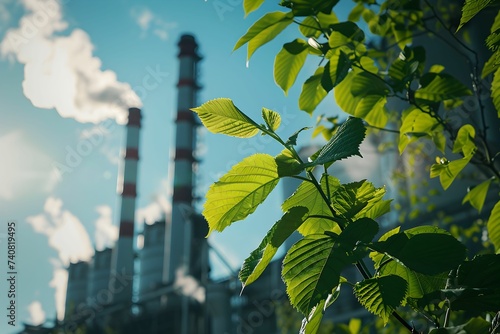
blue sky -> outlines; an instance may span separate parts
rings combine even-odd
[[[169,163],[175,130],[173,124],[176,107],[177,43],[181,34],[190,33],[196,36],[202,56],[199,81],[203,87],[199,96],[199,103],[218,97],[231,97],[237,106],[252,117],[258,118],[263,106],[283,113],[282,136],[288,136],[304,125],[313,125],[315,119],[298,110],[297,102],[301,84],[296,84],[286,97],[274,82],[272,74],[273,59],[283,43],[298,37],[297,26],[290,26],[282,37],[258,50],[246,68],[246,49],[231,52],[237,40],[264,11],[280,10],[275,1],[267,1],[261,10],[244,19],[241,0],[136,1],[131,0],[97,1],[74,1],[0,0],[0,156],[0,222],[4,233],[7,222],[13,220],[17,225],[17,331],[23,321],[37,323],[53,318],[65,297],[65,268],[69,262],[89,258],[95,246],[99,249],[113,245],[117,232],[119,198],[117,194],[117,183],[124,140],[124,110],[115,102],[124,100],[143,107],[137,207],[139,220],[151,221],[168,208],[170,190]],[[281,149],[260,136],[247,141],[205,133],[200,138],[201,164],[197,187],[200,195],[233,164],[256,152],[278,153]],[[215,234],[210,240],[236,269],[280,215],[277,203],[282,196],[280,187],[262,207],[246,221],[234,225],[221,234]],[[318,61],[307,62],[297,82],[303,82],[317,67]],[[337,110],[330,94],[316,113],[331,113]],[[2,314],[0,333],[13,332]],[[214,261],[217,275],[228,274]],[[0,284],[1,296],[8,290],[3,278]],[[7,252],[2,242],[0,255]]]

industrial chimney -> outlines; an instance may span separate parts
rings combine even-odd
[[[198,46],[193,35],[182,35],[178,44],[179,48],[179,80],[177,86],[178,90],[177,105],[176,128],[172,209],[170,225],[166,230],[166,237],[164,279],[165,283],[173,282],[178,269],[182,267],[189,271],[190,254],[192,234],[191,218],[192,210],[194,175],[193,171],[195,160],[193,153],[196,141],[196,128],[199,123],[190,109],[196,106],[196,95],[199,88],[197,84],[197,63],[201,58],[197,53]]]
[[[131,303],[132,297],[132,279],[134,272],[134,246],[133,242],[134,232],[134,222],[136,198],[136,191],[138,164],[139,135],[141,123],[141,111],[137,108],[129,108],[129,113],[127,127],[127,133],[123,182],[123,189],[121,195],[121,207],[120,216],[119,237],[112,254],[112,269],[111,282],[110,286],[114,288],[113,295],[113,303]]]

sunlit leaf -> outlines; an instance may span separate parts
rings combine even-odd
[[[493,79],[491,86],[491,97],[494,105],[497,111],[497,114],[500,119],[500,68],[496,70],[494,74]]]
[[[324,73],[322,77],[321,83],[323,88],[327,91],[331,90],[341,82],[346,76],[351,65],[350,61],[346,54],[340,50],[338,50],[332,54],[325,68]]]
[[[453,153],[459,153],[461,150],[465,156],[470,155],[476,148],[474,141],[475,133],[475,129],[471,124],[466,124],[461,127],[458,132],[453,146]]]
[[[283,12],[272,12],[266,14],[253,24],[244,35],[237,42],[233,50],[233,51],[248,43],[247,60],[248,61],[256,50],[261,46],[272,40],[288,26],[293,20],[293,15],[291,12],[287,13]]]
[[[208,130],[214,133],[219,133],[242,138],[248,138],[256,135],[259,131],[258,125],[252,120],[237,108],[231,100],[227,98],[219,98],[217,99],[211,100],[192,110],[197,113],[203,124]]]
[[[489,187],[491,183],[492,179],[488,179],[468,191],[462,202],[462,204],[468,202],[476,209],[480,212],[481,212],[484,204]]]
[[[306,37],[314,37],[316,38],[320,36],[323,30],[327,29],[330,25],[339,22],[334,12],[328,14],[318,13],[316,18],[309,16],[305,18],[299,26],[300,32]],[[319,26],[317,25],[319,20]],[[321,29],[318,27],[321,26]]]
[[[352,90],[354,86],[355,71],[350,71],[344,79],[343,81],[338,84],[334,91],[335,99],[340,108],[350,115],[361,118],[368,122],[371,125],[379,127],[384,127],[388,120],[388,114],[385,107],[387,100],[385,95],[378,94],[370,95],[353,95]],[[360,92],[359,88],[356,88],[356,92]]]
[[[282,89],[286,95],[289,89],[294,83],[297,77],[297,76],[304,64],[308,54],[308,45],[304,40],[297,39],[292,42],[284,44],[282,49],[276,56],[274,64],[274,77],[275,81]]]
[[[332,48],[336,48],[342,46],[348,46],[352,44],[352,48],[356,47],[353,43],[359,43],[363,41],[365,37],[364,33],[355,23],[350,21],[338,23],[329,26],[332,31],[329,38],[329,46]]]
[[[313,76],[309,77],[302,86],[302,90],[299,99],[299,108],[307,113],[312,114],[318,105],[324,98],[327,94],[327,93],[321,84],[321,80],[324,71],[324,67],[318,67]]]
[[[366,254],[356,247],[358,241],[366,242],[372,239],[378,231],[378,224],[372,220],[370,221],[357,221],[352,223],[339,235],[332,233],[328,235],[316,234],[306,236],[291,247],[284,259],[282,275],[286,285],[291,304],[305,315],[309,315],[311,311],[317,304],[326,299],[339,284],[341,271],[348,265],[361,259]]]
[[[303,171],[305,167],[298,161],[297,161],[289,149],[284,149],[281,153],[276,156],[275,159],[277,166],[278,174],[280,177],[296,175]]]
[[[478,13],[483,9],[487,7],[488,5],[494,1],[495,0],[465,0],[465,3],[462,9],[462,14],[459,27],[458,26],[457,31],[462,27],[471,19]]]
[[[221,231],[233,223],[243,219],[253,212],[263,202],[278,183],[279,177],[275,160],[272,156],[264,154],[256,154],[246,158],[235,166],[210,187],[206,195],[206,200],[204,207],[203,214],[209,225],[209,234],[214,230]]]
[[[266,108],[262,108],[262,116],[266,124],[272,131],[276,131],[281,123],[281,116],[275,111]]]
[[[249,13],[250,13],[258,9],[264,2],[264,0],[243,0],[243,6],[245,14],[246,17]]]
[[[442,127],[437,120],[428,113],[414,107],[410,107],[403,115],[402,124],[400,128],[400,134],[398,148],[401,155],[408,144],[415,141],[420,137],[425,136],[432,139],[434,132],[442,132]]]
[[[424,275],[411,270],[395,260],[388,260],[380,269],[379,271],[381,275],[396,275],[401,277],[407,281],[408,285],[408,296],[406,297],[417,299],[421,298],[427,294],[445,287],[448,274],[446,272],[435,275]]]
[[[387,276],[381,276],[363,280],[355,285],[354,290],[355,294],[359,301],[367,310],[383,319],[386,324],[390,316],[395,308],[401,305],[407,294],[407,282],[399,276],[393,275],[389,275]]]
[[[475,151],[475,149],[471,154],[460,159],[452,161],[443,160],[439,163],[431,165],[430,176],[432,178],[439,176],[441,185],[446,191],[458,175],[467,165],[473,156]]]
[[[306,214],[308,210],[304,207],[293,207],[286,213],[283,216],[268,232],[260,244],[255,250],[251,252],[249,257],[244,262],[239,274],[239,278],[243,285],[243,288],[252,283],[259,277],[271,261],[278,249],[293,232],[303,223]]]
[[[489,238],[495,247],[496,252],[499,253],[500,251],[500,201],[498,202],[497,202],[492,211],[488,220],[487,226]]]
[[[333,219],[333,216],[331,211],[327,205],[325,205],[324,200],[314,185],[310,182],[304,181],[290,197],[283,202],[282,209],[285,212],[296,206],[303,206],[308,208],[308,218],[306,222],[299,227],[298,231],[303,235],[307,235],[317,233],[322,233],[325,231],[333,231],[337,225]],[[323,176],[321,180],[321,188],[326,194],[330,193],[330,196],[340,185],[339,180],[331,176]]]
[[[420,79],[420,83],[421,87],[415,91],[415,99],[437,102],[460,97],[468,95],[472,95],[472,91],[452,76],[444,73],[426,73]]]
[[[389,206],[390,201],[386,201],[382,199],[386,191],[384,187],[376,188],[371,183],[364,180],[342,185],[335,191],[332,197],[332,206],[344,217],[348,219],[358,219],[364,217],[375,219],[391,210]]]

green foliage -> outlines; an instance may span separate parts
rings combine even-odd
[[[321,115],[312,136],[323,134],[327,142],[306,161],[296,151],[299,135],[309,127],[301,127],[289,137],[282,138],[276,133],[281,123],[281,115],[269,109],[262,108],[263,123],[252,120],[228,99],[215,99],[193,109],[209,131],[247,139],[259,133],[269,136],[284,147],[276,157],[261,153],[245,158],[211,186],[207,194],[203,213],[211,231],[220,231],[253,213],[274,189],[281,178],[291,177],[302,181],[295,191],[281,206],[283,217],[274,224],[258,246],[244,262],[239,277],[244,287],[255,282],[272,260],[278,249],[295,230],[304,236],[286,252],[283,262],[282,275],[291,305],[305,316],[299,333],[312,334],[323,332],[356,333],[361,331],[361,324],[322,326],[324,311],[335,302],[342,287],[351,286],[360,304],[387,324],[392,315],[401,325],[402,330],[414,332],[411,325],[397,313],[402,305],[409,307],[432,326],[439,326],[430,333],[488,333],[490,322],[484,320],[486,312],[498,312],[500,308],[500,255],[486,254],[493,249],[500,254],[500,201],[493,207],[486,225],[483,218],[469,227],[447,225],[452,234],[443,229],[448,218],[432,211],[425,216],[429,223],[436,220],[441,227],[422,225],[410,229],[399,226],[374,239],[380,228],[376,219],[391,211],[391,199],[383,199],[387,190],[366,180],[342,184],[331,172],[330,166],[356,155],[361,157],[360,146],[367,132],[384,139],[380,132],[396,133],[395,142],[381,142],[381,147],[397,148],[406,160],[407,178],[417,175],[411,168],[427,169],[430,178],[438,177],[445,191],[457,178],[467,175],[471,164],[480,167],[462,202],[469,202],[478,214],[490,210],[500,182],[500,171],[495,160],[500,155],[490,120],[500,115],[500,12],[496,17],[485,43],[492,53],[487,63],[481,64],[466,39],[468,32],[465,24],[494,1],[484,0],[465,0],[459,29],[463,30],[464,40],[449,30],[452,8],[424,0],[386,1],[356,0],[346,22],[339,22],[334,10],[339,0],[284,0],[279,4],[289,11],[267,13],[257,20],[237,42],[234,51],[247,44],[247,61],[258,48],[272,40],[292,23],[298,24],[301,37],[283,45],[274,62],[274,80],[286,95],[295,83],[308,58],[317,60],[318,66],[303,84],[297,107],[311,115],[331,91],[335,102],[349,116]],[[449,59],[466,58],[471,68],[463,68],[470,80],[458,80],[448,64],[427,64],[426,43],[415,42],[419,36],[445,41],[457,53]],[[457,121],[457,108],[469,101],[476,102],[469,122]],[[359,282],[350,282],[341,275],[349,266],[355,266],[363,277]],[[261,7],[263,0],[243,0],[245,16]],[[410,206],[429,202],[428,208],[434,205],[427,196],[412,195],[408,200]],[[465,311],[468,318],[451,326],[449,314],[453,311]],[[486,238],[485,227],[488,233],[484,248],[471,245],[480,236]],[[425,188],[429,181],[422,179],[409,181],[411,191],[420,181]],[[483,101],[486,89],[490,89],[492,109]],[[479,80],[492,75],[491,89],[482,84]],[[417,159],[423,164],[435,158],[436,163],[429,166],[416,166]],[[316,168],[321,168],[322,176],[318,181]],[[373,266],[366,265],[368,253]]]
[[[407,282],[399,276],[393,275],[389,275],[387,276],[380,276],[364,280],[355,285],[354,290],[357,297],[360,302],[368,311],[381,317],[384,321],[386,323],[395,308],[401,305],[407,294]]]
[[[460,24],[457,30],[464,26],[465,24],[475,16],[483,9],[487,7],[489,5],[495,1],[493,0],[465,0],[465,3],[462,9],[462,16],[460,22]]]
[[[254,122],[239,110],[230,99],[224,98],[221,98],[209,101],[197,108],[193,108],[192,110],[197,113],[203,124],[208,130],[214,133],[219,133],[242,138],[248,138],[256,135],[259,131],[256,123]]]
[[[233,167],[230,171],[211,186],[206,195],[206,200],[203,213],[209,225],[209,234],[214,230],[221,231],[236,221],[242,220],[250,214],[254,212],[258,205],[260,205],[275,187],[278,183],[279,179],[277,164],[272,156],[264,154],[256,154],[245,159],[241,162]]]
[[[256,50],[261,46],[272,40],[275,37],[289,25],[292,23],[293,17],[290,13],[278,12],[273,12],[265,15],[249,28],[246,34],[239,39],[234,48],[233,51],[248,43],[247,60],[248,61]]]
[[[274,77],[276,82],[283,90],[287,94],[288,90],[294,83],[299,72],[303,66],[307,57],[309,45],[301,39],[297,39],[292,42],[284,44],[282,50],[277,55],[275,59],[274,70]]]

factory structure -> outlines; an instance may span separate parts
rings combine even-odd
[[[179,71],[177,101],[175,147],[173,158],[172,208],[171,213],[151,225],[145,224],[141,235],[144,247],[136,249],[135,219],[136,190],[140,151],[141,109],[129,108],[119,226],[119,237],[114,247],[97,251],[89,262],[78,262],[69,264],[65,318],[51,327],[25,325],[24,333],[121,333],[224,334],[295,333],[301,318],[289,304],[281,276],[281,259],[272,262],[256,282],[246,287],[241,295],[241,285],[235,273],[226,278],[215,281],[210,277],[209,252],[221,257],[205,237],[208,231],[207,223],[194,206],[195,175],[197,160],[193,153],[196,146],[196,130],[200,123],[197,115],[189,110],[201,103],[195,99],[200,88],[197,79],[198,63],[201,59],[194,35],[182,35],[178,44]],[[387,186],[388,198],[393,198],[403,208],[413,207],[421,210],[420,219],[412,223],[433,223],[423,214],[425,202],[412,203],[412,197],[423,199],[430,188],[440,188],[436,180],[431,180],[431,185],[423,185],[426,161],[422,161],[413,166],[408,165],[409,157],[394,150],[382,155],[377,148],[381,140],[394,141],[396,138],[382,138],[393,134],[386,134],[379,136],[370,136],[363,143],[361,149],[364,159],[350,158],[329,172],[344,183],[362,179],[376,180],[375,186]],[[334,322],[347,322],[354,317],[373,321],[373,317],[359,304],[348,288],[340,294],[339,300],[326,310],[325,319]],[[464,194],[450,191],[446,195],[432,199],[435,209],[457,217],[456,221],[471,222],[477,215],[467,207],[450,207],[449,203],[460,201]],[[388,229],[398,224],[398,210],[387,215],[381,223],[382,227]],[[297,187],[297,179],[283,180],[284,197],[288,197]],[[392,171],[402,169],[407,176],[401,184],[392,180]],[[354,282],[363,278],[353,268],[342,274]],[[301,152],[306,158],[317,150],[314,146],[302,148]],[[292,235],[284,247],[290,247],[297,237]],[[416,175],[409,175],[404,169],[417,171]],[[490,198],[484,207],[491,206],[493,202]],[[464,189],[462,185],[453,185],[459,188]]]

